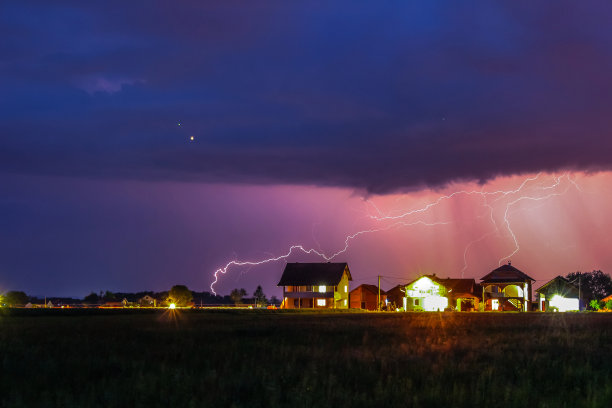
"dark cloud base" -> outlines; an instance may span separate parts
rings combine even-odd
[[[480,2],[468,5],[442,1],[418,5],[343,2],[299,4],[269,1],[247,6],[226,1],[221,5],[188,2],[145,11],[135,4],[96,2],[21,3],[9,1],[0,6],[0,32],[6,40],[0,47],[0,172],[73,175],[90,177],[249,183],[278,183],[344,186],[380,193],[439,185],[458,180],[486,180],[498,175],[566,169],[597,170],[611,168],[612,90],[612,7],[607,3],[558,2],[539,7],[527,2]]]

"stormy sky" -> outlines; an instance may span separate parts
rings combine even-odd
[[[558,209],[560,219],[575,220],[585,216],[575,200],[598,202],[596,215],[607,226],[608,172],[612,159],[612,114],[612,4],[602,1],[559,1],[540,5],[525,1],[424,1],[420,2],[302,1],[219,2],[7,1],[0,3],[0,255],[0,289],[82,295],[91,290],[166,289],[179,280],[200,291],[210,285],[210,273],[232,259],[283,253],[290,244],[305,242],[335,252],[347,235],[365,228],[363,198],[384,201],[402,194],[417,205],[419,194],[451,193],[453,188],[486,189],[503,181],[515,189],[523,179],[544,171],[543,183],[565,173],[585,178],[593,196],[575,195],[569,209]],[[442,265],[417,252],[397,263],[389,253],[347,252],[345,259],[363,267],[362,276],[376,275],[375,269],[398,269],[392,275],[413,276],[418,269],[439,268],[451,276],[463,269],[463,248],[488,230],[460,223],[466,235],[451,242],[459,249]],[[222,290],[262,283],[271,293],[283,264],[268,264],[269,271],[237,271]],[[558,274],[609,264],[604,249],[577,252]],[[500,219],[500,242],[481,251],[483,270],[514,249]],[[412,238],[378,234],[377,247],[409,246]],[[472,219],[466,208],[482,211],[481,202],[459,205],[452,221]],[[540,255],[526,256],[525,263],[549,264],[552,256],[541,248]],[[449,248],[440,237],[429,237],[427,249]],[[589,234],[581,230],[575,242],[556,245],[584,245]]]

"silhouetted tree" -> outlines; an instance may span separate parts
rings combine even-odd
[[[612,292],[612,280],[610,276],[600,270],[595,270],[591,272],[576,272],[570,273],[565,277],[576,286],[580,285],[580,287],[583,297],[589,301],[594,299],[598,300],[602,299]]]
[[[100,298],[96,293],[92,292],[89,295],[85,296],[84,300],[84,303],[98,303],[100,300]]]
[[[193,295],[192,291],[188,289],[186,285],[174,285],[170,290],[168,294],[167,303],[173,303],[177,306],[181,306],[182,307],[187,306],[191,303],[193,299]]]
[[[247,294],[246,290],[242,288],[238,289],[236,288],[231,291],[230,296],[233,302],[237,305],[243,302],[242,301],[242,300]]]
[[[4,294],[4,303],[10,306],[24,305],[29,302],[28,301],[28,297],[25,292],[19,291],[10,291]]]
[[[254,297],[256,307],[262,307],[267,306],[268,302],[266,297],[261,286],[259,285],[258,285],[253,295]]]
[[[102,297],[102,299],[106,302],[112,302],[117,300],[115,295],[114,293],[107,290]]]

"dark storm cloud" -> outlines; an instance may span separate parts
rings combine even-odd
[[[203,2],[161,2],[157,3],[60,1],[50,2],[6,2],[0,6],[0,129],[0,172],[71,174],[98,177],[343,185],[380,192],[465,179],[484,180],[496,175],[567,168],[593,169],[610,168],[612,88],[612,7],[606,2],[555,2],[538,7],[529,2],[376,2]]]

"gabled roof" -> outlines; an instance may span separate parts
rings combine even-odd
[[[372,293],[377,295],[378,293],[378,287],[375,285],[367,284],[363,284],[350,291],[352,293],[356,291],[361,288],[363,290],[368,291]],[[387,294],[386,293],[381,287],[380,292],[381,295]]]
[[[450,278],[446,279],[438,279],[447,289],[447,290],[451,290],[456,293],[472,293],[474,289],[475,283],[475,279],[459,279]]]
[[[549,295],[556,294],[567,296],[578,297],[579,293],[579,289],[562,276],[557,276],[539,288],[534,291],[545,294],[548,298]]]
[[[486,282],[522,282],[526,280],[534,281],[535,280],[516,268],[512,266],[510,262],[507,264],[503,265],[492,271],[488,274],[481,278],[481,281]]]
[[[468,278],[442,278],[438,277],[434,274],[435,275],[423,275],[405,285],[408,286],[412,284],[422,278],[426,277],[439,284],[443,286],[449,292],[465,294],[472,294],[476,293],[480,290],[479,285],[476,284],[474,279]]]
[[[287,263],[282,276],[277,286],[291,286],[314,285],[318,285],[335,286],[339,284],[346,269],[348,276],[348,280],[352,279],[347,263],[329,263]]]

